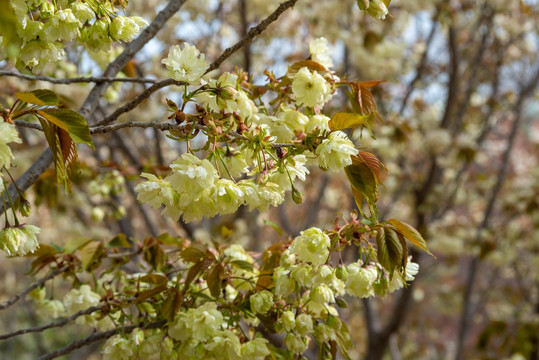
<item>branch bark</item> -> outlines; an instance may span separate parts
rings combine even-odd
[[[523,104],[534,91],[538,84],[539,80],[539,67],[535,72],[531,79],[522,89],[514,107],[515,117],[509,136],[495,184],[490,193],[480,226],[476,229],[475,240],[480,243],[482,233],[489,225],[498,195],[502,187],[506,177],[510,162],[510,158],[521,121]],[[475,284],[481,260],[480,256],[474,256],[470,261],[467,279],[463,296],[463,307],[460,320],[458,333],[455,359],[460,360],[464,359],[464,343],[470,327],[473,310],[475,306],[472,302],[473,289]]]
[[[147,42],[152,39],[165,24],[180,8],[184,4],[186,0],[171,0],[167,6],[160,12],[148,27],[143,30],[141,34],[137,38],[127,45],[123,53],[116,58],[107,68],[103,74],[104,78],[114,78],[119,71],[131,60],[138,51],[142,49]],[[8,189],[10,195],[14,203],[18,201],[20,197],[18,189],[23,192],[36,182],[39,177],[53,162],[53,157],[50,149],[46,149],[36,161],[20,178],[16,180],[16,186],[12,183]],[[110,84],[110,82],[103,82],[95,85],[79,110],[79,113],[88,120],[88,115],[94,111],[100,99]],[[4,214],[5,210],[3,203],[0,207],[0,214]]]
[[[53,270],[48,275],[37,281],[27,288],[21,292],[17,294],[8,300],[0,304],[0,311],[5,309],[9,307],[28,294],[33,290],[39,287],[49,280],[64,272],[70,267],[65,266],[64,267]]]

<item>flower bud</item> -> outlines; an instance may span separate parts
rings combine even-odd
[[[369,7],[369,0],[357,0],[357,4],[360,10],[367,10]]]
[[[30,215],[31,211],[31,207],[29,202],[25,199],[23,199],[22,201],[21,199],[19,210],[22,216],[27,217]]]
[[[384,19],[388,12],[388,10],[385,4],[380,0],[372,0],[368,9],[369,14],[374,18],[379,19]]]
[[[293,201],[297,204],[301,204],[302,202],[303,201],[301,192],[294,187],[292,187],[292,191],[291,194]]]
[[[103,219],[105,215],[105,212],[100,207],[96,207],[92,209],[91,213],[91,217],[94,222],[101,222]]]

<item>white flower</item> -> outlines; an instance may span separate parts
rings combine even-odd
[[[315,288],[309,295],[309,300],[307,304],[308,309],[314,312],[320,312],[324,310],[328,303],[335,303],[334,293],[327,285],[322,285]]]
[[[215,202],[216,207],[221,214],[226,214],[235,212],[238,208],[243,202],[243,193],[239,187],[231,180],[225,179],[219,179],[215,184],[213,188],[212,196]]]
[[[40,304],[38,306],[39,314],[46,318],[50,318],[55,319],[63,315],[65,311],[65,308],[63,303],[57,300],[45,300]]]
[[[241,359],[258,360],[263,360],[271,353],[267,347],[267,340],[262,338],[256,338],[251,341],[242,344],[241,349]]]
[[[39,38],[48,42],[59,41],[70,41],[80,36],[80,32],[79,29],[82,24],[80,22],[73,13],[71,9],[64,10],[58,10],[46,23],[46,25]]]
[[[79,1],[74,1],[70,6],[70,8],[75,16],[83,23],[95,17],[95,14],[87,4]]]
[[[133,358],[135,354],[134,355],[133,347],[128,339],[123,338],[120,334],[113,336],[107,340],[103,348],[103,360],[128,360]]]
[[[151,360],[161,360],[161,355],[162,343],[164,335],[161,330],[157,329],[152,332],[148,331],[149,334],[146,334],[143,342],[138,348],[137,354],[140,359]]]
[[[196,308],[189,309],[187,312],[181,312],[177,314],[175,320],[169,326],[168,332],[170,337],[176,340],[184,341],[191,338],[197,341],[202,342],[207,340],[220,328],[223,323],[223,316],[221,312],[217,310],[217,304],[212,302],[208,302]]]
[[[373,285],[377,277],[377,272],[376,268],[371,266],[366,268],[362,267],[360,263],[356,262],[347,266],[348,272],[348,276],[346,280],[346,292],[351,295],[362,298],[374,296],[374,289]]]
[[[71,315],[82,310],[85,310],[90,307],[98,305],[100,301],[101,296],[91,290],[90,286],[85,284],[78,289],[71,289],[65,296],[63,300],[67,313]]]
[[[134,39],[136,35],[140,32],[141,28],[147,25],[147,22],[143,18],[139,17],[134,17],[116,16],[112,21],[110,25],[110,33],[112,38],[123,41],[128,42]]]
[[[97,52],[101,50],[107,52],[110,48],[112,42],[109,33],[109,23],[108,18],[102,18],[94,22],[90,28],[84,28],[82,37],[84,41],[88,48],[92,51]]]
[[[219,178],[217,171],[215,168],[207,159],[201,160],[189,153],[188,153],[182,155],[171,164],[172,174],[167,177],[167,179],[175,190],[181,193],[198,193],[205,189],[211,189]]]
[[[18,135],[15,125],[5,122],[0,122],[0,169],[4,167],[9,168],[13,157],[10,147],[7,144],[11,142],[20,143],[22,142]]]
[[[323,37],[312,40],[309,45],[309,50],[311,54],[312,60],[317,62],[323,66],[329,69],[329,68],[333,67],[333,62],[329,50],[328,45],[328,41]]]
[[[216,332],[204,347],[212,356],[208,356],[208,358],[215,358],[213,359],[221,358],[224,360],[232,360],[239,359],[241,355],[241,345],[240,341],[238,337],[235,333],[230,330],[224,330]]]
[[[313,321],[311,316],[307,314],[303,313],[299,315],[296,318],[295,322],[296,326],[295,330],[300,334],[305,336],[313,332]]]
[[[253,109],[248,109],[252,104],[246,104],[244,100],[238,98],[243,96],[237,89],[238,75],[226,72],[221,74],[217,80],[214,79],[210,80],[207,86],[208,90],[200,93],[196,96],[196,101],[202,104],[203,107],[214,112],[219,112],[223,110],[230,112],[240,111],[245,119]]]
[[[200,53],[200,52],[196,47],[184,42],[182,50],[179,45],[172,46],[169,51],[168,57],[162,60],[162,63],[165,64],[170,73],[171,78],[178,81],[185,81],[191,84],[198,84],[201,78],[209,67],[209,65],[205,59],[205,55]]]
[[[38,227],[31,225],[22,225],[17,227],[8,227],[0,231],[0,249],[7,253],[10,256],[23,256],[29,253],[33,253],[39,246],[36,236],[42,231]]]
[[[329,253],[330,239],[323,231],[315,227],[300,232],[300,236],[296,237],[289,248],[290,252],[296,255],[298,259],[305,262],[309,262],[316,266],[324,264],[327,260]]]
[[[263,314],[269,311],[273,305],[273,294],[266,290],[257,293],[253,295],[249,298],[251,310],[255,313],[259,313]]]
[[[303,337],[298,335],[292,334],[288,334],[284,340],[284,342],[286,346],[291,352],[296,353],[302,353],[307,349],[310,338],[311,337]]]
[[[298,72],[292,84],[292,91],[296,98],[297,105],[304,105],[308,107],[323,106],[323,104],[329,100],[331,93],[331,88],[323,77],[315,71],[312,74],[307,67],[303,67]]]
[[[305,130],[307,133],[311,133],[317,128],[319,128],[322,132],[326,131],[330,131],[329,124],[330,118],[324,115],[320,114],[319,115],[315,115],[310,118],[310,120],[306,126]]]
[[[358,152],[354,145],[342,131],[336,131],[329,134],[328,138],[326,139],[317,147],[316,152],[320,167],[324,169],[328,169],[334,172],[339,171],[352,163],[351,155],[356,155]]]
[[[175,198],[177,197],[169,182],[163,179],[158,179],[155,175],[147,173],[142,173],[141,177],[147,178],[148,180],[136,186],[135,190],[137,193],[137,200],[142,203],[145,203],[156,209],[161,207],[164,203],[165,206],[172,206],[176,203]]]

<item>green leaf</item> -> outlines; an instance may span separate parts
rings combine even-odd
[[[217,299],[220,295],[220,291],[222,287],[222,280],[224,276],[224,267],[220,264],[215,264],[209,271],[206,279],[211,295]]]
[[[139,293],[134,302],[135,304],[154,296],[168,289],[166,285],[160,285],[150,289]]]
[[[351,358],[348,353],[348,350],[352,348],[353,346],[352,342],[350,337],[349,330],[345,322],[339,319],[340,323],[340,328],[338,332],[335,334],[337,335],[336,342],[341,351],[342,354],[346,359],[351,360]]]
[[[190,262],[197,262],[204,257],[205,257],[206,253],[206,249],[203,245],[195,243],[190,246],[184,250],[180,253],[180,257],[185,261]]]
[[[345,173],[353,189],[354,197],[360,210],[361,209],[361,205],[364,196],[370,204],[374,204],[378,199],[378,184],[374,175],[368,166],[362,161],[353,161],[353,164],[346,167],[345,169]]]
[[[168,283],[168,278],[162,275],[154,274],[148,274],[144,276],[139,278],[139,281],[142,282],[157,285],[167,285]]]
[[[264,225],[271,226],[281,237],[283,233],[283,232],[281,228],[275,223],[269,220],[264,219]]]
[[[72,139],[77,143],[86,144],[95,149],[87,122],[79,113],[71,110],[55,108],[47,108],[36,111],[38,115],[62,129],[68,132]]]
[[[173,321],[176,314],[182,303],[182,297],[179,292],[177,288],[172,288],[174,289],[170,289],[166,296],[162,306],[161,313],[164,318],[169,322]]]
[[[81,237],[75,237],[77,238],[72,238],[66,242],[65,246],[64,247],[64,252],[67,253],[72,253],[81,248],[93,240],[91,238]]]
[[[250,271],[252,272],[253,270],[253,266],[250,262],[239,260],[235,260],[230,262],[233,265],[243,270]]]
[[[86,270],[88,270],[92,264],[100,259],[103,253],[103,243],[98,241],[92,241],[87,244],[80,250],[81,252],[80,256],[83,268]]]
[[[53,156],[58,184],[63,184],[67,192],[70,188],[70,178],[77,160],[77,150],[76,146],[66,131],[47,121],[40,118],[39,120],[43,128],[44,133]]]
[[[374,123],[375,118],[371,115],[362,115],[355,113],[351,113],[339,112],[332,116],[331,120],[328,122],[331,131],[341,130],[349,128],[354,129],[359,126],[363,126],[371,130]]]
[[[395,232],[391,229],[382,227],[378,229],[378,233],[376,237],[377,247],[377,257],[380,264],[388,271],[390,278],[392,278],[393,273],[396,268],[402,265],[404,252],[401,244]]]
[[[127,239],[126,235],[122,233],[121,233],[119,234],[118,234],[107,243],[106,246],[108,248],[129,248],[132,246],[131,245]]]
[[[395,219],[388,219],[388,223],[392,225],[398,233],[401,233],[406,239],[426,252],[435,258],[435,256],[428,250],[427,244],[425,240],[417,230],[408,224]]]
[[[44,89],[37,89],[39,90],[34,90],[30,92],[20,92],[16,93],[16,97],[23,102],[35,105],[44,106],[54,106],[59,105],[59,100],[56,94],[52,91]]]

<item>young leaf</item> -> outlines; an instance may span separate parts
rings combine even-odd
[[[182,303],[182,297],[180,293],[177,288],[171,288],[167,294],[163,303],[161,311],[162,316],[169,322],[173,321],[175,315],[180,307]]]
[[[46,108],[37,111],[38,115],[62,129],[68,132],[72,139],[77,143],[81,143],[86,144],[95,149],[90,133],[89,127],[85,119],[78,113],[71,110],[55,108]]]
[[[168,285],[168,278],[162,275],[152,274],[148,274],[138,279],[141,282],[157,285]]]
[[[402,266],[403,250],[402,246],[395,232],[391,229],[382,227],[378,229],[378,233],[376,237],[377,247],[377,257],[380,264],[388,271],[390,278],[392,277],[395,268]]]
[[[88,270],[93,263],[100,259],[103,253],[103,243],[99,241],[92,241],[80,249],[81,254],[80,255],[82,265],[85,270]]]
[[[205,257],[206,252],[206,248],[200,244],[195,243],[190,246],[184,250],[180,253],[180,257],[185,261],[190,262],[197,262],[204,257]]]
[[[431,256],[435,257],[429,250],[426,242],[419,232],[414,228],[410,225],[395,219],[389,219],[388,222],[394,227],[396,231],[402,234],[406,239],[426,252]]]
[[[224,277],[224,267],[220,264],[215,264],[209,271],[206,279],[208,286],[209,290],[213,297],[218,298],[220,295],[220,291],[222,287],[222,280]]]
[[[349,128],[354,129],[359,126],[363,126],[371,130],[374,123],[374,117],[370,115],[362,115],[355,113],[350,113],[340,112],[335,114],[334,114],[329,122],[329,126],[331,131],[341,130]]]
[[[378,184],[375,176],[369,167],[360,158],[352,157],[353,163],[345,168],[346,175],[353,189],[354,196],[359,207],[361,209],[360,205],[363,199],[357,195],[366,198],[368,202],[374,204],[378,199]]]
[[[16,93],[16,96],[19,100],[30,104],[42,106],[54,106],[59,105],[59,100],[56,94],[52,91],[44,89],[37,89],[39,90],[34,90],[30,92],[20,92]]]
[[[81,237],[75,237],[67,241],[64,247],[64,252],[69,254],[81,248],[93,240],[91,238]]]

